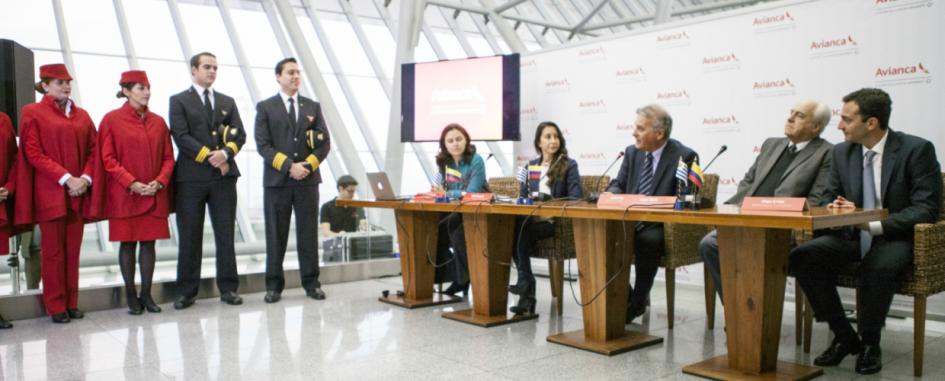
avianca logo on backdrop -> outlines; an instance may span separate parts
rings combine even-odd
[[[812,41],[810,45],[810,50],[818,50],[834,48],[840,47],[844,47],[857,46],[857,43],[849,34],[846,38],[831,39],[816,41]]]
[[[583,160],[601,160],[605,159],[605,156],[603,152],[597,152],[593,153],[580,153],[578,157]]]
[[[532,120],[537,119],[537,111],[535,107],[533,106],[528,106],[530,107],[525,107],[521,108],[520,113],[520,118],[527,120]]]
[[[874,76],[878,78],[898,76],[918,74],[931,74],[927,68],[920,62],[916,65],[911,65],[894,67],[890,66],[877,68],[875,72]]]
[[[786,79],[781,79],[769,81],[762,81],[753,83],[753,90],[763,90],[776,89],[791,88],[795,87],[789,78],[784,78]]]
[[[603,46],[598,46],[594,47],[583,48],[578,50],[578,58],[585,60],[601,60],[606,59],[606,55]]]
[[[739,62],[739,60],[734,53],[718,56],[710,56],[704,57],[702,61],[703,65],[713,65],[729,63],[735,63]]]
[[[644,75],[646,74],[642,67],[636,67],[638,68],[620,69],[616,70],[616,77],[620,78],[621,77],[628,77]]]
[[[729,116],[704,117],[702,124],[705,126],[711,126],[726,125],[739,124],[739,123],[734,114]]]
[[[554,80],[546,80],[544,86],[545,84],[545,88],[548,92],[561,91],[565,91],[569,89],[570,85],[567,79],[556,79]]]
[[[626,131],[633,130],[634,128],[634,126],[630,124],[624,123],[618,123],[616,127],[616,130],[619,131]]]
[[[525,60],[521,61],[520,65],[520,69],[532,69],[537,68],[537,62],[533,59],[527,59],[529,60]]]
[[[657,92],[657,100],[669,100],[686,99],[690,98],[686,90],[676,90],[678,91]]]
[[[914,10],[924,8],[931,8],[934,4],[934,0],[875,0],[874,3],[875,13],[886,13],[909,10]]]
[[[603,113],[607,111],[605,103],[603,99],[598,99],[596,100],[591,100],[579,101],[577,106],[579,111],[586,114],[590,114]]]
[[[668,34],[658,35],[655,42],[662,43],[667,43],[680,40],[689,40],[690,38],[684,30],[679,32],[669,33]]]
[[[782,14],[769,15],[757,17],[753,19],[752,25],[757,27],[783,23],[795,21],[793,16],[787,11]]]
[[[733,177],[728,177],[726,178],[720,178],[719,183],[720,185],[725,186],[733,186],[738,184],[738,181]]]

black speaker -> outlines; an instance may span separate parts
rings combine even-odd
[[[0,39],[0,110],[10,116],[15,130],[18,129],[20,117],[19,113],[23,106],[35,102],[34,85],[35,72],[34,65],[34,55],[31,50],[11,40]]]

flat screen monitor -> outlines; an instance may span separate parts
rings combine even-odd
[[[451,123],[457,123],[468,131],[472,140],[486,141],[519,140],[520,79],[518,54],[432,62],[402,64],[402,119],[401,142],[438,142],[442,128]]]

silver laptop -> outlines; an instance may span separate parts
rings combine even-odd
[[[385,172],[370,172],[366,174],[369,183],[370,181],[372,191],[376,200],[386,201],[395,200],[404,200],[411,199],[411,196],[396,196],[391,185],[388,177]]]

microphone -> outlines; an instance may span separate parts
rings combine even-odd
[[[594,184],[597,187],[600,181],[607,173],[620,159],[624,157],[625,153],[624,151],[620,151],[618,155],[605,170],[596,180]],[[589,192],[585,199],[585,200],[589,202],[596,203],[598,200],[601,192]]]
[[[727,145],[722,145],[717,153],[710,161],[706,166],[702,168],[702,169],[704,173],[718,157],[727,150]]]

